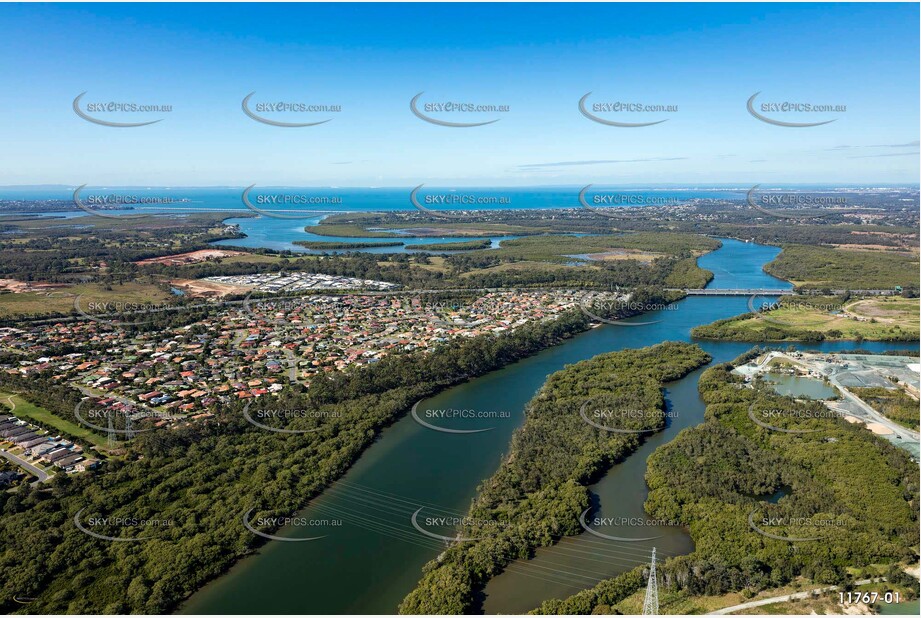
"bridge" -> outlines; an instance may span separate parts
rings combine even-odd
[[[790,289],[695,289],[671,290],[672,291],[679,291],[683,292],[689,296],[778,296],[793,295],[794,291]]]
[[[857,296],[884,296],[899,295],[901,290],[889,289],[873,289],[851,290],[840,289],[820,290],[801,290],[797,292],[792,289],[704,289],[676,289],[672,288],[668,291],[678,291],[690,296],[784,296],[797,294],[808,296],[823,295],[841,295],[847,293]]]

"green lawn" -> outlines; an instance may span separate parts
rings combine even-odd
[[[18,395],[0,391],[0,404],[10,409],[17,417],[31,419],[46,426],[51,427],[88,443],[101,450],[105,450],[107,442],[105,438],[94,433],[88,428],[56,416],[49,411],[25,400]]]

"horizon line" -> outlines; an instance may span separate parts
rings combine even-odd
[[[732,188],[749,189],[752,185],[750,181],[743,182],[711,183],[605,183],[599,182],[589,183],[594,186],[627,188],[634,187],[646,188],[657,187],[678,189],[682,188],[703,190]],[[822,181],[800,182],[762,182],[755,184],[781,186],[813,186],[867,188],[921,188],[921,181],[882,182],[870,181],[863,181],[843,183]],[[244,189],[249,185],[228,185],[224,184],[202,185],[111,184],[85,185],[103,189],[113,188],[140,189]],[[415,185],[326,185],[304,184],[261,184],[254,185],[260,189],[271,188],[311,188],[334,189],[412,189]],[[585,184],[576,183],[517,185],[465,184],[425,184],[430,187],[439,188],[451,188],[455,187],[474,188],[583,188]],[[74,189],[81,184],[44,184],[33,184],[0,185],[0,190],[27,189]]]

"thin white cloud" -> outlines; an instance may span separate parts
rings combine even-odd
[[[588,165],[609,164],[632,163],[653,162],[672,161],[687,160],[688,157],[657,157],[653,158],[636,159],[618,160],[597,160],[567,161],[529,164],[523,164],[518,166],[518,170],[530,170],[539,168],[560,167],[581,166]]]

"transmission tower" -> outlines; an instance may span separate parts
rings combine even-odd
[[[656,570],[656,548],[654,547],[652,551],[650,570],[643,608],[643,615],[659,615],[658,592]]]

